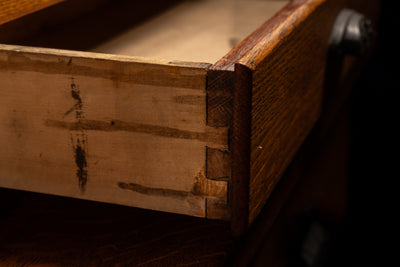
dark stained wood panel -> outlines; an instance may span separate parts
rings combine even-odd
[[[312,222],[319,223],[325,234],[324,238],[327,243],[335,238],[345,218],[347,209],[347,194],[349,159],[349,124],[347,112],[345,108],[336,117],[336,121],[330,124],[328,133],[323,133],[321,128],[314,129],[297,154],[273,192],[270,199],[254,223],[251,233],[243,246],[254,246],[253,250],[247,249],[255,253],[251,259],[254,266],[300,266],[302,249],[301,242],[307,232],[307,224]],[[339,256],[331,252],[326,255],[319,254],[319,258],[314,256],[314,261],[318,260],[320,266],[335,266],[329,264]],[[243,266],[247,255],[242,253],[236,261],[236,266]],[[322,249],[332,252],[331,244]],[[282,206],[278,200],[283,197],[286,203]],[[266,233],[263,240],[259,238],[264,231]],[[318,247],[318,242],[312,243]],[[275,213],[280,214],[274,218]],[[271,222],[272,226],[268,227]]]
[[[252,113],[251,145],[249,193],[249,222],[253,221],[265,203],[267,199],[300,146],[308,135],[320,114],[323,90],[326,60],[331,29],[337,14],[341,6],[337,1],[335,5],[328,1],[309,1],[302,6],[270,35],[263,39],[238,62],[252,70]]]
[[[255,219],[295,154],[315,124],[321,113],[324,93],[330,33],[338,13],[344,8],[354,8],[375,20],[372,10],[379,10],[377,1],[373,1],[365,9],[356,1],[308,0],[310,1],[294,1],[269,21],[257,30],[236,48],[210,69],[233,70],[237,81],[251,73],[250,78],[246,78],[251,85],[251,94],[246,94],[252,98],[251,115],[251,132],[247,135],[251,138],[251,143],[248,172],[242,169],[246,163],[244,150],[240,154],[240,175],[235,174],[237,158],[232,161],[232,184],[250,184],[240,190],[249,190],[247,203],[245,193],[241,194],[243,201],[237,201],[238,207],[232,201],[232,223],[236,217],[245,218],[248,213],[248,221],[240,223],[236,227],[250,223]],[[231,148],[233,152],[236,146],[241,146],[245,140],[237,141],[238,129],[232,126]],[[234,84],[235,91],[247,92],[249,87],[244,84]],[[239,116],[247,117],[246,111],[242,110],[235,113]],[[233,116],[233,124],[241,118]],[[235,215],[236,208],[240,210],[239,215]],[[235,192],[240,189],[231,188],[231,192]],[[248,204],[248,211],[245,208],[244,202]]]

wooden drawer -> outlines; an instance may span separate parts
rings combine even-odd
[[[318,119],[321,109],[330,32],[337,15],[346,6],[368,14],[372,14],[378,1],[370,1],[368,7],[361,1],[305,0],[285,1],[168,1],[155,0],[150,2],[93,0],[89,1],[37,1],[35,5],[27,1],[10,1],[3,1],[0,35],[0,76],[0,186],[4,187],[52,194],[210,218],[231,220],[235,229],[245,229],[256,217],[296,152]]]

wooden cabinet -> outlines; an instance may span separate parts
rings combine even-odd
[[[355,9],[373,19],[377,16],[379,1],[307,0],[277,1],[122,1],[36,1],[10,1],[1,4],[0,33],[0,83],[0,187],[10,188],[169,212],[213,219],[230,220],[235,234],[242,234],[257,217],[297,152],[323,113],[329,66],[328,57],[330,34],[337,15],[344,8]],[[353,58],[346,58],[336,71],[338,80],[343,83],[360,61]]]

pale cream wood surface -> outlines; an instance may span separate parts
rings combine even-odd
[[[0,145],[2,149],[0,155],[0,186],[139,207],[198,216],[222,218],[227,216],[227,210],[220,206],[226,205],[227,183],[223,181],[213,181],[205,178],[206,146],[224,150],[227,146],[227,129],[216,129],[206,126],[206,101],[205,86],[207,65],[181,62],[174,63],[154,60],[147,64],[144,59],[81,52],[0,45]],[[218,209],[213,209],[214,202]]]
[[[285,6],[290,1],[234,0],[200,0],[198,1],[185,1],[155,17],[135,26],[110,40],[95,47],[93,51],[106,53],[190,61],[207,62],[212,63],[216,62],[231,50],[234,46]]]
[[[229,210],[227,206],[228,180],[211,180],[206,178],[208,163],[207,148],[223,151],[228,151],[228,129],[208,127],[206,123],[206,77],[209,64],[192,62],[216,62],[234,46],[284,6],[289,1],[186,1],[138,25],[109,41],[98,45],[93,51],[106,53],[94,53],[4,45],[0,45],[0,141],[0,187],[19,189],[185,214],[211,218],[229,218]],[[213,160],[222,169],[227,167],[225,162]],[[220,168],[213,165],[212,170]]]

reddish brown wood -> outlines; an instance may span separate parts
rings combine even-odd
[[[359,12],[364,13],[376,23],[377,7],[373,13],[371,6],[378,7],[379,1],[372,1],[371,5],[365,8],[354,0],[350,5],[344,1],[307,1],[272,34],[264,38],[247,53],[239,62],[253,69],[253,89],[251,167],[250,182],[249,218],[250,222],[256,217],[272,190],[301,144],[310,131],[319,115],[323,101],[322,97],[324,92],[327,62],[328,47],[331,29],[338,13],[344,8],[349,7],[358,8]],[[347,68],[342,75],[346,76],[352,68]],[[354,71],[349,77],[354,78]],[[343,103],[343,98],[339,102]]]
[[[34,1],[28,0],[4,0],[0,2],[0,10],[1,8],[0,17],[0,25],[4,24],[11,21],[22,17],[40,10],[51,6],[66,1],[64,0],[38,0]]]
[[[218,71],[234,72],[233,109],[231,145],[232,159],[232,177],[230,182],[232,221],[233,232],[243,233],[249,224],[258,214],[277,182],[316,121],[322,100],[322,88],[329,33],[336,15],[335,10],[321,10],[320,5],[327,5],[325,1],[293,1],[274,17],[258,29],[222,59],[211,67],[212,77],[217,76]],[[293,31],[295,25],[297,31]]]
[[[252,79],[251,72],[239,65],[235,74],[235,82],[233,96],[233,111],[232,134],[231,142],[232,170],[231,180],[229,186],[231,194],[229,199],[231,204],[231,212],[232,216],[231,221],[233,235],[239,235],[247,228],[248,222],[248,212],[249,186],[248,182],[242,177],[248,177],[250,168],[250,144],[251,122],[251,117],[250,117],[252,93],[251,87]]]
[[[263,39],[238,62],[249,67],[253,73],[253,95],[252,118],[250,187],[249,212],[249,222],[253,221],[265,203],[273,189],[296,152],[305,139],[318,118],[322,102],[323,84],[330,32],[340,5],[330,6],[328,1],[309,1],[300,8],[281,25],[279,31],[275,31],[272,35]]]
[[[324,102],[324,89],[327,84],[325,72],[327,65],[328,48],[331,29],[338,13],[344,8],[353,8],[365,14],[376,22],[379,1],[374,1],[366,7],[360,1],[298,0],[290,3],[281,11],[250,35],[224,57],[210,68],[208,77],[209,95],[216,94],[213,85],[218,83],[218,78],[228,76],[241,77],[244,72],[248,84],[244,84],[242,79],[238,79],[240,83],[223,83],[224,92],[234,91],[230,97],[225,95],[225,99],[233,98],[235,104],[235,94],[239,95],[248,88],[252,88],[246,97],[252,97],[250,108],[236,110],[236,105],[225,105],[212,122],[216,120],[229,121],[230,114],[233,113],[231,128],[232,175],[230,184],[232,217],[233,227],[238,232],[243,232],[245,228],[238,230],[236,228],[247,224],[243,222],[236,223],[248,215],[247,225],[253,221],[263,206],[295,154],[316,122],[322,110],[321,106]],[[243,118],[250,118],[247,112],[251,113],[251,134],[243,135],[248,123],[235,128]],[[245,135],[251,139],[251,156],[247,159],[246,149],[242,147],[247,141]],[[218,100],[209,105],[209,114],[213,116],[218,108]],[[341,75],[345,77],[347,73],[354,73],[349,66],[340,64],[339,68],[344,67]],[[343,103],[348,94],[341,94],[339,103]],[[352,66],[359,60],[347,60]],[[244,198],[241,201],[237,200],[239,196]],[[249,101],[241,97],[242,102]],[[343,81],[338,84],[346,83],[351,81]],[[248,208],[243,206],[248,202]],[[249,163],[249,170],[246,169]]]
[[[293,14],[306,0],[293,0],[288,5],[266,22],[257,29],[250,35],[242,41],[239,44],[220,60],[216,63],[209,69],[214,70],[225,70],[234,71],[234,67],[235,63],[239,60],[257,43],[264,37],[269,35],[275,31],[281,23],[285,21],[289,15]]]
[[[266,35],[270,34],[292,13],[305,1],[293,1],[285,7],[285,8],[264,24],[239,44],[223,58],[211,67],[208,72],[208,79],[207,94],[208,98],[207,115],[207,121],[210,126],[229,126],[231,129],[231,153],[232,171],[230,183],[230,194],[229,198],[230,204],[232,224],[232,231],[237,235],[242,234],[247,227],[249,207],[248,201],[249,197],[249,186],[248,179],[250,172],[249,149],[250,145],[251,105],[251,89],[252,79],[251,74],[247,68],[237,64],[237,70],[234,71],[236,62],[243,56],[258,42]]]
[[[328,84],[325,73],[330,30],[339,11],[345,7],[354,8],[374,17],[378,10],[378,1],[372,1],[367,5],[360,0],[294,0],[242,42],[208,70],[207,77],[207,125],[213,127],[229,128],[231,139],[228,149],[207,148],[206,176],[210,179],[229,181],[229,202],[214,199],[207,202],[216,209],[210,209],[210,215],[222,212],[228,217],[227,209],[231,212],[233,233],[241,234],[256,217],[294,156],[318,118],[323,102],[323,86]],[[129,14],[129,7],[136,5],[138,1],[123,1],[123,5],[110,4],[113,8],[103,7],[106,12],[88,12],[97,5],[108,0],[97,0],[85,1],[86,6],[80,1],[45,0],[32,3],[21,1],[21,8],[14,8],[16,1],[3,1],[2,4],[13,11],[0,19],[0,24],[5,23],[0,30],[0,42],[11,41],[34,34],[33,38],[26,39],[24,45],[50,45],[54,47],[83,50],[90,48],[113,34],[115,24],[121,32],[126,26],[143,19],[140,15],[126,20],[118,19],[120,14]],[[63,23],[67,21],[72,23],[37,35],[46,23],[52,22]],[[340,77],[346,77],[346,73],[351,72],[357,60],[347,58],[343,66],[343,72]],[[141,15],[155,14],[170,4],[159,5],[155,9]],[[93,27],[93,22],[103,17],[103,13],[110,19],[104,19],[103,24]],[[341,104],[347,97],[348,91],[339,97]],[[95,33],[88,35],[89,29],[97,29]],[[58,12],[49,12],[45,12],[56,7]],[[36,7],[42,11],[31,14]],[[349,81],[341,78],[339,85]],[[116,23],[112,25],[108,22],[114,19]],[[80,16],[79,20],[73,21],[76,16]],[[71,41],[71,35],[77,38]],[[212,168],[217,165],[224,168]]]

